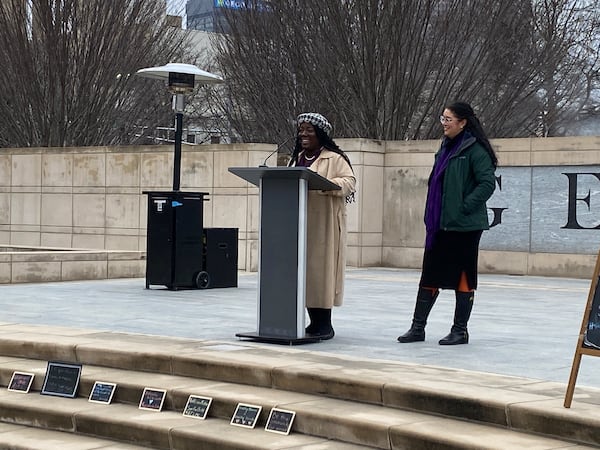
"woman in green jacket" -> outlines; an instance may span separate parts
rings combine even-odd
[[[456,300],[454,322],[448,335],[439,341],[440,345],[468,344],[469,339],[467,325],[473,306],[474,292],[477,287],[477,267],[479,244],[483,230],[489,229],[486,204],[495,189],[495,169],[497,165],[497,158],[471,106],[461,101],[446,107],[440,119],[443,126],[444,136],[440,150],[436,153],[434,165],[428,181],[428,189],[425,212],[426,238],[422,271],[411,328],[397,339],[401,343],[423,341],[425,337],[425,324],[441,288],[455,290]]]

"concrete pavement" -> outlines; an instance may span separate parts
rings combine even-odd
[[[425,343],[399,344],[395,338],[409,328],[419,276],[419,271],[381,268],[349,268],[347,272],[345,305],[334,310],[333,317],[336,336],[333,340],[301,346],[302,350],[364,358],[399,361],[526,377],[567,383],[590,284],[590,280],[494,275],[482,275],[470,324],[471,344],[458,346],[441,346],[436,342],[448,332],[452,320],[454,301],[453,292],[443,291],[430,316]],[[239,272],[239,288],[171,291],[157,288],[146,290],[144,279],[131,279],[8,285],[0,285],[1,322],[72,327],[213,340],[238,344],[236,333],[257,330],[257,273]],[[600,387],[600,358],[583,356],[577,386]],[[274,344],[253,343],[250,345],[272,347]]]

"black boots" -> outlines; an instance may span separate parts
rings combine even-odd
[[[317,337],[322,340],[328,340],[333,338],[335,334],[331,322],[331,309],[323,308],[307,308],[307,309],[311,322],[305,330],[306,334],[311,337]]]
[[[474,292],[460,292],[456,291],[456,299],[454,319],[454,323],[449,334],[438,342],[441,345],[451,345],[468,344],[469,338],[467,327],[467,323],[470,317],[473,305],[474,296]]]
[[[467,325],[472,310],[474,297],[474,292],[459,292],[455,292],[456,298],[454,322],[450,333],[439,341],[439,345],[452,345],[467,344],[469,340]],[[398,341],[402,343],[425,341],[425,327],[428,316],[439,293],[440,292],[429,289],[419,288],[415,310],[411,327],[404,335],[398,337]]]
[[[428,316],[434,304],[436,299],[439,294],[438,290],[419,288],[417,296],[414,314],[411,328],[404,334],[398,337],[398,342],[405,343],[416,342],[425,340],[425,327]]]

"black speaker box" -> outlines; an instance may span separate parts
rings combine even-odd
[[[237,287],[238,283],[238,228],[204,228],[203,234],[204,244],[204,269],[208,275],[208,288],[214,288]]]
[[[163,285],[170,289],[174,289],[195,287],[195,280],[196,274],[204,270],[202,254],[204,250],[203,235],[203,203],[205,199],[206,193],[183,192],[145,192],[148,196],[147,248],[146,275],[146,289],[151,285]]]

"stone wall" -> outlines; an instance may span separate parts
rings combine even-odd
[[[499,139],[492,142],[499,156],[496,191],[488,203],[490,224],[501,215],[501,222],[484,233],[481,244],[480,271],[521,275],[528,274],[587,278],[591,276],[600,244],[600,161],[600,137],[528,139]],[[385,158],[382,264],[387,266],[420,268],[424,238],[423,215],[428,176],[433,159],[433,151],[440,143],[432,141],[386,142]],[[581,228],[568,226],[570,218],[576,217]]]
[[[171,190],[173,182],[172,164],[173,154],[172,146],[129,146],[117,148],[97,147],[48,149],[3,149],[0,155],[0,245],[55,247],[83,249],[145,250],[147,198],[143,191]],[[258,223],[256,191],[226,170],[231,166],[259,165],[273,149],[273,145],[241,144],[209,146],[184,146],[181,169],[181,191],[208,192],[209,201],[205,203],[204,221],[206,227],[239,227],[240,270],[251,266],[255,253]]]
[[[41,247],[13,247],[0,245],[0,284],[39,282],[48,282],[82,280],[93,280],[117,278],[133,278],[144,277],[145,271],[145,252],[139,251],[95,250],[76,250]]]
[[[116,148],[2,149],[0,156],[0,244],[7,245],[145,251],[147,199],[143,191],[172,190],[172,146],[129,146]],[[600,231],[595,228],[600,220],[600,137],[537,139],[502,139],[493,141],[500,159],[498,187],[489,203],[491,223],[500,212],[502,221],[483,235],[480,265],[482,272],[587,277],[592,273],[600,240]],[[422,221],[427,179],[439,141],[375,141],[363,139],[337,139],[338,144],[348,152],[358,179],[357,202],[348,206],[349,228],[348,264],[354,266],[382,266],[420,268],[425,230]],[[229,172],[228,167],[259,166],[275,147],[269,144],[230,144],[224,145],[182,146],[181,191],[208,192],[204,215],[205,227],[239,228],[239,269],[257,270],[258,226],[258,190]],[[567,223],[573,225],[573,213],[580,229],[564,228]]]

